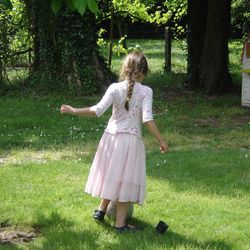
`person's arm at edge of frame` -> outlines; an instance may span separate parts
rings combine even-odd
[[[167,152],[168,150],[168,145],[164,140],[160,133],[154,120],[151,120],[144,123],[144,124],[146,127],[151,133],[158,141],[160,145],[160,149],[162,153]]]
[[[61,110],[61,114],[67,114],[79,116],[93,116],[97,117],[96,113],[93,111],[92,111],[90,107],[80,108],[74,108],[68,105],[63,104],[61,107],[60,112]]]

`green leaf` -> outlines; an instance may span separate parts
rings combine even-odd
[[[52,0],[51,5],[53,12],[56,13],[59,11],[62,5],[62,0]]]
[[[88,2],[88,6],[89,10],[95,14],[97,14],[98,10],[98,6],[96,2],[96,0],[87,0]]]
[[[0,0],[0,5],[2,5],[6,8],[10,10],[12,10],[13,6],[10,0]]]
[[[76,9],[74,5],[73,0],[67,0],[67,3],[69,7],[72,11],[75,11]]]
[[[74,6],[78,12],[82,15],[84,14],[87,6],[87,0],[74,0],[72,1]]]

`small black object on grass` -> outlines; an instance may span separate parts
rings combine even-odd
[[[156,227],[156,231],[161,234],[164,234],[169,227],[166,223],[160,220]]]

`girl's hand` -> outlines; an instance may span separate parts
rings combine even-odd
[[[68,105],[63,104],[61,107],[60,112],[61,110],[61,114],[67,114],[65,113],[70,114],[74,114],[75,113],[75,109],[72,107]]]
[[[161,141],[160,144],[160,149],[161,153],[164,153],[168,151],[168,144],[165,143],[165,141]]]

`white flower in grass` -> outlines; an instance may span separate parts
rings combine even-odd
[[[71,130],[76,131],[80,131],[82,129],[75,126],[72,127],[70,127]]]

